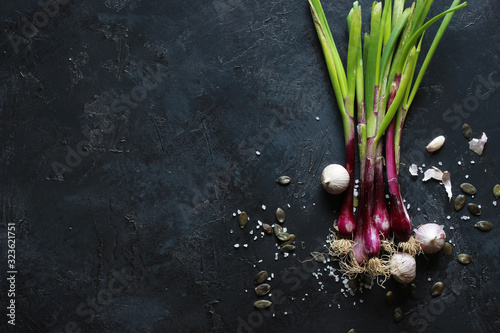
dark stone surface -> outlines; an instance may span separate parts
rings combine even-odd
[[[401,185],[415,226],[429,221],[444,224],[449,239],[455,244],[454,253],[469,253],[474,261],[466,267],[439,254],[418,258],[417,300],[392,281],[354,296],[343,296],[342,285],[316,262],[301,263],[313,250],[321,250],[338,211],[340,198],[326,195],[319,184],[321,169],[329,163],[342,163],[344,156],[342,128],[320,48],[306,1],[248,1],[244,0],[176,1],[114,0],[62,1],[30,36],[25,20],[43,19],[41,5],[32,1],[1,2],[0,98],[1,282],[2,329],[23,332],[65,332],[72,328],[82,332],[260,332],[346,332],[353,327],[358,332],[493,332],[500,327],[499,307],[500,259],[498,208],[493,205],[492,187],[499,182],[500,97],[499,48],[500,2],[493,0],[476,1],[455,15],[431,64],[407,120],[402,145]],[[440,184],[411,179],[406,167],[412,163],[450,170],[454,196],[460,193],[459,184],[467,180],[478,188],[478,195],[467,201],[482,204],[482,216],[463,221],[466,211],[455,212]],[[287,212],[286,228],[297,235],[295,255],[275,261],[276,245],[271,235],[261,239],[256,220],[272,224],[278,205]],[[7,324],[7,223],[14,223],[16,230],[16,329]],[[351,1],[324,1],[325,11],[341,54],[346,55],[346,17]],[[263,268],[274,274],[271,284],[275,305],[270,311],[254,312],[253,276]],[[464,121],[470,124],[477,138],[484,132],[490,137],[482,157],[471,152],[460,130]],[[442,150],[432,154],[425,152],[425,145],[439,133],[448,138]],[[251,216],[247,227],[241,231],[233,214],[240,208]],[[495,224],[489,234],[476,230],[473,225],[482,218]],[[431,298],[430,289],[437,280],[446,283],[441,297]],[[280,187],[274,180],[285,173],[294,179],[289,187]],[[386,290],[393,290],[397,299],[391,307],[384,302]],[[392,318],[395,307],[403,309],[404,319],[396,325]],[[430,14],[435,15],[446,6],[437,0]],[[363,1],[365,30],[370,3]],[[432,28],[423,45],[429,46]]]

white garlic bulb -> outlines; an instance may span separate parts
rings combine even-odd
[[[339,194],[345,191],[349,185],[350,177],[348,172],[342,165],[336,164],[330,164],[324,168],[321,178],[322,184],[324,188],[328,193],[333,194]]]
[[[427,151],[429,152],[433,152],[439,150],[443,145],[445,141],[445,137],[441,135],[432,140],[426,147]]]
[[[390,262],[391,273],[395,280],[401,283],[406,284],[412,282],[416,276],[416,262],[414,257],[407,253],[399,252],[392,255]]]
[[[444,244],[446,239],[446,235],[443,227],[435,223],[428,223],[422,225],[415,230],[415,239],[420,245],[425,254],[430,254],[438,252],[442,248]]]

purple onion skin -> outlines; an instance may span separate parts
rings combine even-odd
[[[382,155],[382,146],[380,143],[377,148],[377,156],[375,172],[375,197],[374,210],[373,217],[377,231],[381,234],[383,238],[388,238],[390,231],[390,219],[385,197],[384,188],[383,163],[381,155]]]
[[[407,241],[410,237],[413,230],[413,226],[410,218],[403,201],[400,193],[396,194],[390,193],[391,214],[390,215],[391,224],[391,228],[396,237],[400,241]]]
[[[394,143],[395,119],[393,119],[386,132],[386,166],[390,200],[390,226],[396,237],[400,241],[407,241],[411,236],[413,229],[412,223],[402,198],[398,181],[398,177],[395,162],[395,148]]]
[[[355,150],[354,121],[352,121],[350,125],[351,129],[351,133],[347,137],[346,133],[346,169],[349,174],[350,179],[348,187],[345,191],[337,224],[339,235],[344,238],[352,238],[356,230],[356,223],[353,210],[353,198],[355,171]]]
[[[375,152],[374,137],[367,138],[367,145],[364,180],[362,191],[363,192],[364,204],[360,208],[360,215],[363,214],[363,240],[366,254],[371,257],[379,254],[381,242],[373,217],[374,207],[374,184]]]

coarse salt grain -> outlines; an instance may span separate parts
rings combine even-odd
[[[236,243],[235,245],[234,243],[234,248],[239,248],[240,246],[240,244]]]
[[[246,248],[248,248],[248,244],[247,245],[246,243],[242,245]]]
[[[262,210],[266,210],[266,206],[264,205],[261,206]]]
[[[318,121],[320,120],[320,119],[317,115],[315,119]]]
[[[259,156],[261,155],[260,151],[256,151],[256,155]]]

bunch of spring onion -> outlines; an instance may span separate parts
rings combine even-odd
[[[413,246],[418,244],[412,240],[412,223],[403,201],[398,182],[401,134],[406,116],[431,59],[455,11],[467,5],[459,0],[454,0],[450,8],[425,22],[433,0],[417,0],[408,8],[404,8],[405,0],[385,0],[384,4],[377,2],[372,4],[369,33],[362,34],[361,6],[356,0],[347,18],[349,37],[346,70],[343,65],[319,0],[308,0],[316,29],[321,45],[343,124],[346,150],[346,169],[350,176],[349,185],[344,195],[340,213],[336,225],[337,234],[332,247],[334,255],[349,257],[353,264],[344,264],[346,272],[361,273],[360,266],[370,267],[368,272],[376,275],[385,271],[379,259],[381,248],[403,248],[414,255],[419,251]],[[425,31],[435,22],[443,18],[442,22],[417,73],[417,64]],[[353,212],[356,136],[360,163],[360,176],[357,217]],[[384,174],[384,157],[389,198],[390,210],[386,205]]]

